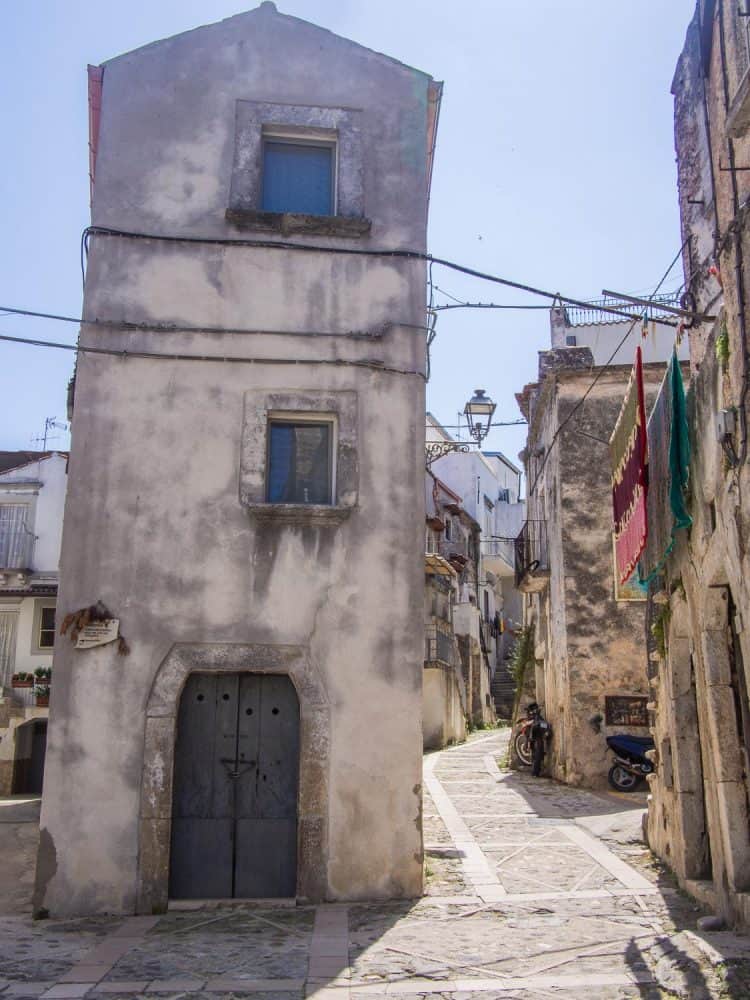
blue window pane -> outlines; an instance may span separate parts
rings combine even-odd
[[[266,142],[264,146],[262,207],[263,211],[302,213],[316,215],[333,215],[332,199],[333,177],[333,149],[328,146],[308,146],[294,143]]]
[[[331,447],[330,424],[271,422],[269,429],[269,449],[267,499],[270,503],[331,504]]]

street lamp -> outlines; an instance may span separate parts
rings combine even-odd
[[[474,395],[466,404],[464,411],[471,436],[476,440],[478,448],[487,435],[490,429],[492,418],[496,408],[496,404],[490,398],[485,395],[485,389],[476,389]]]

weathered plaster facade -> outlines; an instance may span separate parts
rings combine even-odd
[[[178,699],[189,672],[282,673],[292,678],[300,704],[297,896],[332,900],[418,896],[422,885],[421,778],[422,617],[423,613],[425,266],[421,261],[328,251],[425,248],[427,200],[439,88],[424,74],[263,4],[254,11],[131,52],[104,64],[92,216],[94,225],[153,237],[91,234],[83,314],[112,326],[82,325],[82,345],[226,359],[193,361],[82,354],[78,360],[70,485],[64,530],[60,604],[63,614],[101,599],[120,620],[131,654],[120,658],[112,645],[84,652],[61,642],[53,700],[35,906],[56,914],[163,910],[167,904],[173,746]],[[257,129],[267,122],[310,135],[322,127],[338,145],[340,194],[334,217],[264,214],[257,203]],[[264,484],[266,414],[323,416],[335,427],[332,504],[268,504]]]
[[[0,456],[0,634],[0,795],[29,791],[35,728],[40,736],[48,715],[48,708],[38,704],[36,687],[17,687],[13,685],[13,674],[33,675],[35,670],[53,668],[53,651],[48,628],[41,637],[43,610],[56,609],[58,569],[67,477],[67,454],[54,452],[2,452]],[[43,743],[37,741],[36,748],[42,759],[35,766],[43,765]],[[42,690],[48,685],[37,684]]]
[[[686,285],[697,311],[711,317],[690,327],[691,388],[688,396],[692,446],[690,511],[694,525],[681,537],[666,566],[652,614],[666,640],[652,650],[651,679],[657,770],[651,780],[647,830],[650,846],[673,867],[681,883],[734,923],[750,927],[750,707],[748,696],[750,573],[748,542],[750,479],[748,468],[748,262],[750,255],[747,215],[750,174],[721,167],[746,167],[750,159],[747,18],[740,17],[737,5],[719,0],[702,0],[697,5],[674,76],[675,132]]]
[[[525,457],[528,492],[528,517],[533,537],[532,566],[521,585],[526,594],[526,624],[535,628],[536,696],[553,728],[550,756],[551,773],[560,780],[590,787],[606,787],[609,764],[605,737],[619,731],[647,736],[647,728],[606,724],[606,697],[646,697],[648,693],[644,602],[617,599],[614,583],[610,471],[608,440],[617,419],[631,367],[615,366],[603,373],[575,417],[566,420],[591,384],[592,355],[588,347],[569,347],[540,353],[539,382],[526,387],[518,402],[530,421]],[[664,374],[664,365],[645,365],[643,374],[647,395],[652,398]]]

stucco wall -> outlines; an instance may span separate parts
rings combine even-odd
[[[611,487],[607,443],[619,411],[630,370],[624,367],[610,371],[600,379],[575,417],[568,422],[550,451],[553,436],[591,383],[589,372],[562,368],[547,377],[535,403],[535,420],[530,431],[527,454],[529,484],[537,486],[529,500],[529,517],[546,522],[549,558],[549,583],[543,593],[529,597],[527,620],[535,625],[535,656],[541,668],[537,675],[537,699],[544,707],[554,733],[550,755],[552,772],[559,778],[573,784],[604,788],[609,767],[605,738],[616,731],[647,735],[646,727],[607,726],[605,719],[606,696],[648,696],[645,638],[645,603],[615,600],[612,540]],[[665,371],[661,365],[647,366],[643,377],[651,400]]]
[[[92,239],[84,311],[89,316],[266,333],[133,333],[83,326],[83,344],[299,362],[293,364],[160,362],[84,355],[79,360],[62,561],[60,614],[102,599],[119,619],[132,653],[119,658],[113,646],[77,653],[64,641],[56,652],[56,684],[53,688],[36,904],[53,912],[134,912],[143,851],[163,867],[170,817],[149,813],[155,846],[138,841],[144,765],[158,801],[168,805],[171,774],[143,729],[149,696],[170,651],[185,643],[232,670],[231,643],[243,647],[241,662],[287,662],[276,650],[294,647],[325,701],[331,728],[317,732],[327,771],[311,777],[316,755],[302,760],[303,783],[321,803],[317,838],[300,845],[300,870],[323,873],[310,894],[336,899],[416,896],[421,891],[421,718],[424,506],[424,334],[424,301],[424,264],[285,250],[163,243],[98,236]],[[365,208],[373,233],[354,247],[425,246],[427,76],[264,6],[259,10],[125,55],[105,66],[101,138],[93,216],[98,224],[150,232],[235,238],[226,220],[236,99],[361,107]],[[358,504],[335,521],[261,519],[240,502],[240,448],[246,395],[260,390],[293,396],[323,391],[355,394]],[[376,361],[417,374],[400,374],[320,361]],[[297,243],[342,245],[334,238],[296,238]],[[158,909],[166,900],[158,893],[139,897]],[[363,341],[349,332],[375,331]],[[298,689],[303,717],[306,693]]]

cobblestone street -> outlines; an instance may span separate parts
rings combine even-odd
[[[15,870],[17,889],[10,893],[9,865],[29,866],[29,840],[33,817],[25,804],[20,824],[0,823],[3,899],[0,920],[0,1000],[6,997],[89,998],[150,996],[267,997],[282,1000],[312,996],[325,1000],[362,1000],[400,995],[457,1000],[526,997],[588,998],[748,997],[746,940],[727,933],[700,935],[694,931],[700,911],[654,864],[639,838],[645,795],[621,796],[588,793],[499,769],[507,748],[509,730],[490,735],[478,734],[466,744],[425,757],[425,814],[426,896],[421,900],[401,903],[311,906],[253,905],[173,911],[159,917],[32,921],[28,916],[29,871]]]

